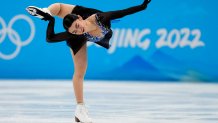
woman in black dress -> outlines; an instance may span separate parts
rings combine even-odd
[[[53,43],[55,42],[66,41],[71,50],[72,55],[74,62],[74,72],[73,79],[74,91],[77,103],[75,114],[75,118],[76,122],[89,123],[93,123],[92,119],[89,117],[87,108],[85,106],[83,98],[83,82],[87,67],[87,47],[86,42],[89,41],[93,42],[103,47],[108,49],[110,46],[109,41],[112,36],[111,24],[111,20],[124,17],[124,16],[132,14],[146,9],[148,4],[152,0],[144,0],[144,2],[140,5],[121,10],[115,11],[104,12],[91,8],[87,8],[82,6],[59,3],[55,3],[51,5],[47,8],[39,8],[34,6],[30,6],[25,9],[30,13],[30,14],[43,20],[49,21],[47,29],[46,36],[47,42]],[[59,33],[55,33],[54,30],[55,20],[53,16],[57,16],[63,19],[63,26],[66,31]]]

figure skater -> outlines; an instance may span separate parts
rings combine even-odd
[[[74,91],[77,103],[75,113],[75,121],[83,123],[93,123],[93,121],[88,114],[88,110],[85,105],[83,97],[83,82],[87,67],[87,47],[86,42],[89,41],[93,42],[103,47],[108,49],[110,46],[109,41],[112,36],[111,24],[111,20],[117,19],[146,9],[148,4],[152,0],[144,0],[144,2],[140,5],[121,10],[115,11],[103,12],[99,10],[91,8],[87,8],[82,6],[77,5],[73,5],[61,3],[56,3],[52,4],[47,8],[41,8],[34,6],[30,6],[25,9],[32,15],[46,21],[49,21],[47,28],[46,34],[46,38],[47,42],[53,43],[55,42],[66,41],[71,50],[72,57],[74,62],[74,70],[73,81]],[[59,16],[57,17],[63,18],[63,26],[66,30],[65,32],[57,33],[54,32],[55,20],[54,16]]]

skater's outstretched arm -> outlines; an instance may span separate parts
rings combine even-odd
[[[106,12],[100,13],[99,14],[101,18],[102,16],[103,21],[113,20],[114,19],[121,18],[127,15],[133,14],[137,12],[141,11],[147,8],[147,4],[152,0],[144,0],[144,2],[140,5],[136,6],[121,10],[113,11]]]
[[[72,36],[67,32],[63,32],[55,34],[54,29],[55,24],[55,20],[52,16],[52,19],[49,20],[49,23],[47,27],[46,38],[47,42],[51,43],[56,42],[65,41],[63,40],[67,40]]]

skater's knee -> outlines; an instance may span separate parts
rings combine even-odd
[[[61,10],[61,3],[53,3],[55,4],[51,4],[48,8],[50,11],[52,15],[57,16],[58,16]]]
[[[76,80],[83,80],[85,76],[85,73],[79,73],[75,72],[73,76],[73,79]]]

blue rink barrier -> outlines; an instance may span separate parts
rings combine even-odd
[[[206,0],[169,0],[167,1],[153,0],[147,10],[131,15],[125,17],[113,22],[112,26],[114,34],[110,42],[111,48],[107,50],[92,43],[88,43],[88,67],[86,75],[86,79],[103,80],[131,80],[154,81],[197,81],[214,82],[218,81],[218,51],[217,32],[218,26],[217,1],[210,2]],[[32,5],[42,7],[46,7],[51,4],[57,2],[80,5],[95,8],[104,11],[124,9],[141,3],[144,1],[127,1],[121,0],[118,4],[116,0],[105,1],[103,0],[93,1],[65,0],[59,1],[55,0],[47,1],[25,1],[9,0],[3,2],[0,6],[0,79],[71,79],[74,71],[73,60],[70,51],[65,42],[55,43],[50,44],[46,42],[45,34],[48,22],[43,21],[37,18],[31,16],[24,10],[27,6]],[[62,24],[62,19],[56,18],[55,32],[59,32],[64,31]]]

